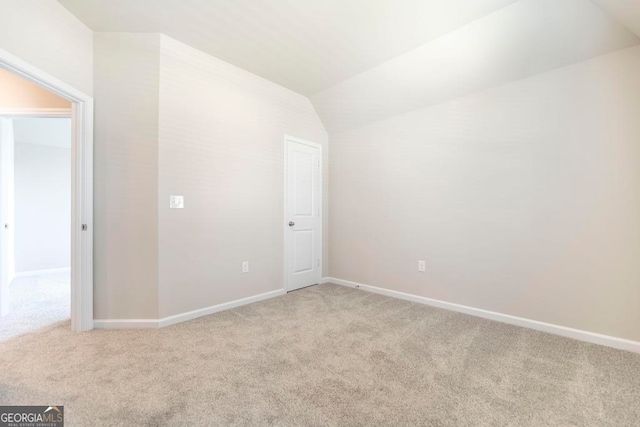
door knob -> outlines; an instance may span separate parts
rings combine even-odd
[[[295,222],[293,221],[289,221],[288,225],[291,227],[293,227],[295,224]]]

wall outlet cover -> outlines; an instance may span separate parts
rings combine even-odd
[[[418,263],[418,271],[421,272],[425,272],[426,270],[426,262],[423,260],[419,260]]]

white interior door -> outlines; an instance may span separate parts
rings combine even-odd
[[[286,147],[286,194],[285,217],[285,263],[287,283],[287,291],[293,290],[319,283],[321,276],[321,257],[322,249],[321,216],[322,212],[321,201],[321,145],[287,137],[285,141]]]
[[[5,118],[0,118],[0,316],[7,314],[9,310],[8,292],[8,288],[15,275],[14,254],[14,146],[13,120]]]

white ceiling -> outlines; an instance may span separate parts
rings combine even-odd
[[[626,26],[637,35],[640,36],[640,0],[590,0],[596,5]]]
[[[327,130],[332,131],[354,127],[493,87],[638,44],[638,37],[605,12],[587,0],[520,0],[488,16],[484,17],[310,97]]]
[[[61,148],[71,148],[71,133],[72,127],[70,118],[18,118],[13,120],[15,142],[19,144],[25,143],[42,145]]]
[[[302,94],[311,95],[417,47],[435,38],[511,4],[516,0],[58,0],[62,4],[94,31],[159,32]]]

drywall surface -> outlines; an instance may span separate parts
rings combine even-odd
[[[318,92],[465,24],[488,14],[517,0],[448,0],[444,1],[406,0],[368,0],[276,1],[236,0],[232,1],[192,0],[186,1],[166,0],[141,1],[113,0],[58,0],[96,32],[127,32],[134,31],[159,32],[220,59],[295,91],[306,95]]]
[[[19,126],[15,126],[16,141],[15,150],[15,273],[70,267],[71,178],[71,149],[67,148],[49,146],[24,142],[19,139]],[[67,140],[71,142],[71,126],[70,119],[55,119],[67,122]]]
[[[157,319],[283,288],[284,135],[288,134],[327,145],[327,135],[308,99],[160,34],[95,33],[95,85],[96,107],[95,140],[95,317],[99,319]],[[185,209],[169,209],[169,195],[185,196]],[[241,261],[250,261],[250,273],[241,274]],[[325,161],[325,202],[328,196],[328,169]],[[325,242],[327,238],[328,207],[325,203]]]
[[[160,317],[167,316],[210,306],[283,288],[284,160],[284,135],[288,134],[324,145],[327,159],[327,134],[307,98],[171,39],[162,36],[160,84],[159,184],[158,189]],[[185,209],[169,209],[169,195],[184,195]],[[325,233],[327,229],[327,162],[324,166]],[[250,272],[242,275],[241,266],[242,261],[250,261]]]
[[[94,200],[94,317],[98,319],[144,319],[157,317],[157,274],[158,264],[157,235],[158,121],[160,38],[159,34],[95,33],[95,65]]]
[[[340,83],[311,97],[313,103],[329,133],[362,125],[494,87],[638,44],[640,39],[622,24],[587,0],[520,0],[410,51]]]
[[[624,0],[589,0],[621,22],[637,35],[640,36],[640,2]]]
[[[0,113],[7,111],[15,112],[30,109],[54,109],[71,108],[70,102],[10,72],[0,68]]]
[[[389,289],[574,328],[640,341],[640,221],[640,170],[637,165],[640,154],[640,47],[634,47],[433,106],[340,132],[331,133],[330,192],[330,276]],[[417,272],[417,260],[426,260],[426,273]]]
[[[15,138],[16,142],[42,145],[70,149],[71,145],[72,122],[71,118],[63,117],[37,117],[19,116],[12,119],[15,131]]]
[[[0,0],[0,48],[12,54],[88,95],[93,93],[93,32],[55,0]]]

